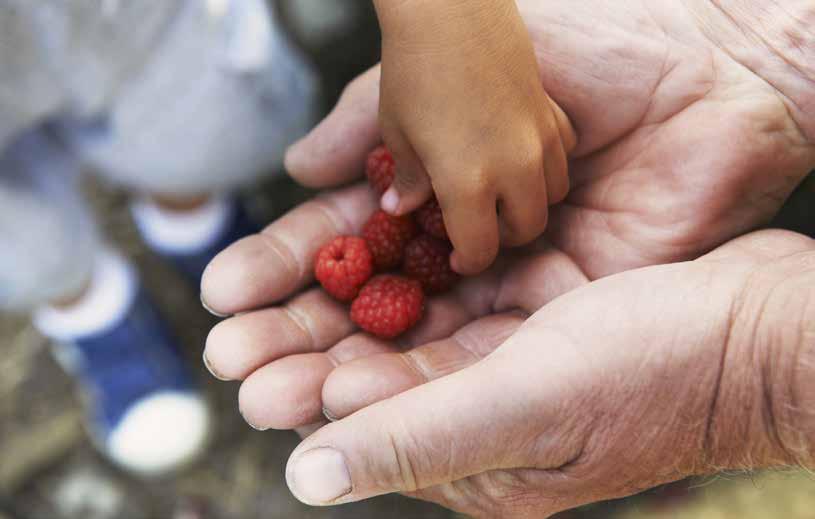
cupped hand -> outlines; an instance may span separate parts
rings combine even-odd
[[[418,372],[394,353],[371,357],[337,368],[327,385],[342,379],[348,388],[362,375],[368,387],[390,387],[392,380],[414,382],[379,394],[380,403],[363,402],[343,410],[350,415],[315,432],[293,452],[286,472],[290,488],[304,502],[316,505],[340,504],[398,491],[478,517],[541,518],[591,502],[623,497],[660,484],[726,469],[741,470],[813,462],[811,403],[813,394],[808,368],[799,370],[812,357],[811,328],[804,316],[812,299],[805,291],[815,288],[815,241],[793,233],[767,230],[735,241],[694,262],[644,268],[606,278],[572,292],[543,307],[486,359],[482,350],[457,363],[470,366],[447,376],[444,362]],[[439,354],[455,351],[437,346]]]
[[[573,166],[574,187],[568,199],[554,210],[548,239],[561,267],[540,269],[517,286],[515,298],[541,304],[587,280],[637,267],[692,258],[770,218],[813,164],[813,146],[807,143],[778,92],[705,38],[691,13],[678,3],[663,12],[635,3],[623,9],[600,2],[579,5],[525,1],[520,5],[536,44],[544,85],[572,116],[581,136]],[[315,290],[304,292],[282,306],[264,309],[288,299],[309,284],[315,249],[334,235],[358,231],[377,203],[363,188],[351,188],[305,204],[257,236],[242,241],[217,257],[204,276],[202,295],[211,309],[224,314],[245,313],[216,327],[208,340],[207,355],[214,370],[225,377],[246,380],[241,405],[258,427],[291,427],[319,418],[321,381],[339,362],[396,347],[355,333],[343,309]],[[335,110],[315,131],[291,150],[287,163],[293,175],[308,185],[341,184],[359,176],[367,152],[377,144],[378,72],[376,68],[351,84]],[[429,316],[422,328],[404,342],[409,346],[447,337],[466,323],[511,306],[496,306],[495,298],[507,276],[523,277],[526,273],[506,261],[487,274],[467,281],[455,294],[431,303]],[[537,307],[516,304],[530,313]],[[267,395],[277,394],[272,406]],[[536,298],[542,290],[551,297]]]
[[[801,84],[798,62],[790,58],[787,69],[768,58],[770,66],[760,67],[762,52],[719,47],[712,38],[738,29],[706,18],[705,2],[628,2],[624,6],[600,1],[582,2],[523,0],[517,2],[536,46],[543,87],[569,116],[577,131],[579,143],[570,162],[571,192],[565,202],[552,210],[547,239],[570,256],[591,279],[635,267],[695,257],[730,238],[768,221],[815,162],[815,137],[806,138],[806,126],[794,88],[778,90],[771,85]],[[328,187],[357,179],[366,154],[381,139],[376,124],[379,72],[376,68],[350,85],[337,108],[319,127],[290,150],[286,162],[292,176],[309,186]],[[765,78],[750,71],[773,68]]]
[[[320,288],[306,288],[312,280],[313,259],[319,247],[333,236],[358,233],[377,202],[368,187],[359,185],[323,195],[298,207],[260,233],[238,242],[215,258],[205,273],[202,296],[213,311],[238,315],[219,323],[209,334],[204,357],[214,375],[224,380],[244,380],[240,394],[240,408],[248,422],[258,429],[289,429],[308,425],[323,419],[322,383],[336,366],[363,357],[413,347],[440,340],[432,350],[417,348],[408,355],[416,364],[441,362],[435,348],[446,348],[450,371],[456,370],[458,357],[468,362],[480,351],[490,351],[515,329],[524,317],[559,295],[588,281],[565,254],[542,244],[501,258],[490,270],[480,276],[463,280],[451,293],[429,300],[422,322],[398,343],[379,340],[354,330],[347,307],[333,300]],[[430,351],[431,358],[423,359],[423,351]]]
[[[363,187],[348,188],[305,204],[258,235],[240,242],[217,257],[205,275],[201,294],[210,308],[224,314],[242,314],[214,328],[205,351],[213,370],[225,378],[244,380],[240,406],[257,427],[296,427],[320,420],[324,404],[335,418],[405,388],[466,366],[498,346],[520,324],[524,315],[585,282],[632,268],[692,258],[769,219],[813,164],[813,145],[806,140],[783,93],[716,46],[700,28],[696,14],[675,3],[628,3],[623,7],[602,2],[526,2],[519,3],[536,45],[544,86],[576,123],[580,145],[572,162],[573,190],[566,202],[553,209],[547,241],[552,245],[512,254],[487,273],[464,283],[455,293],[432,302],[423,327],[404,340],[407,353],[381,357],[387,365],[357,372],[358,381],[346,383],[338,376],[323,384],[335,366],[360,358],[397,351],[397,346],[356,334],[344,310],[316,290],[302,291],[309,283],[315,249],[334,235],[357,231],[378,202]],[[335,111],[288,155],[287,163],[294,176],[310,186],[338,185],[359,177],[366,153],[381,140],[377,126],[378,70],[373,70],[350,85]],[[396,363],[412,367],[408,379],[380,379],[377,371]]]

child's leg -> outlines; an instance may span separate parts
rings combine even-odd
[[[3,241],[3,252],[0,256],[0,308],[26,310],[51,302],[67,302],[79,299],[91,279],[94,262],[101,245],[91,217],[77,193],[78,169],[72,158],[39,133],[21,137],[4,153],[0,153],[0,235]]]
[[[77,151],[103,174],[138,193],[133,206],[135,221],[149,246],[172,259],[190,279],[197,281],[212,256],[231,242],[255,230],[229,192],[279,168],[286,147],[310,127],[316,107],[316,81],[312,69],[287,40],[275,16],[264,0],[244,0],[222,2],[223,10],[207,10],[207,2],[187,2],[173,26],[137,79],[124,88],[114,101],[108,115],[90,124],[82,121],[62,125],[66,138]]]
[[[287,145],[307,131],[315,116],[316,80],[311,68],[285,37],[274,14],[263,0],[224,0],[225,10],[208,11],[204,1],[186,2],[170,30],[137,77],[119,91],[107,115],[90,124],[80,121],[67,125],[67,137],[83,157],[105,175],[138,192],[183,197],[222,192],[247,183],[279,167]]]
[[[54,342],[55,354],[68,371],[77,375],[91,398],[89,429],[102,450],[125,468],[146,473],[162,472],[187,461],[201,450],[209,428],[207,407],[193,386],[171,336],[141,288],[135,270],[123,258],[102,244],[77,191],[77,168],[72,158],[41,133],[22,138],[0,156],[0,235],[4,241],[0,262],[0,305],[5,308],[34,310],[34,325]]]

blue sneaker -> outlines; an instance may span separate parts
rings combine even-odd
[[[195,387],[169,331],[139,284],[133,269],[120,257],[106,251],[99,260],[89,291],[79,304],[69,309],[43,308],[35,314],[35,325],[47,335],[55,339],[55,355],[63,366],[78,377],[89,409],[88,429],[99,449],[124,469],[144,475],[155,475],[167,472],[191,461],[203,450],[210,430],[210,410]]]
[[[168,259],[187,280],[198,287],[205,268],[218,253],[236,241],[260,230],[249,218],[244,207],[236,198],[225,197],[216,199],[202,207],[191,212],[175,213],[160,209],[149,201],[143,200],[134,201],[131,208],[134,220],[146,244],[157,253]]]

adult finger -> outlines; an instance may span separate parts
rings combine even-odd
[[[334,110],[315,128],[305,137],[290,147],[286,154],[285,163],[286,169],[297,181],[306,186],[318,188],[340,185],[359,177],[362,173],[366,156],[381,140],[377,118],[378,114],[380,69],[376,66],[350,83],[346,88]]]
[[[314,259],[319,248],[338,235],[357,234],[377,206],[377,201],[367,186],[360,185],[322,195],[301,205],[270,225],[259,234],[242,239],[218,254],[204,271],[201,288],[201,298],[207,309],[222,315],[230,315],[270,305],[288,297],[313,280]]]

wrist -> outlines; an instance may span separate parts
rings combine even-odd
[[[794,465],[815,466],[815,242],[796,237],[803,242],[798,252],[760,267],[751,274],[733,305],[719,388],[711,413],[705,450],[707,466],[731,469],[752,469]]]
[[[691,3],[703,34],[732,58],[773,87],[778,93],[804,137],[810,144],[815,145],[815,5],[809,0],[696,0]]]
[[[495,27],[504,27],[504,22],[513,16],[520,17],[514,0],[462,0],[450,1],[428,0],[373,0],[382,31],[383,41],[394,40],[409,44],[419,40],[423,42],[438,40],[445,43],[470,39],[479,34],[485,34]]]

